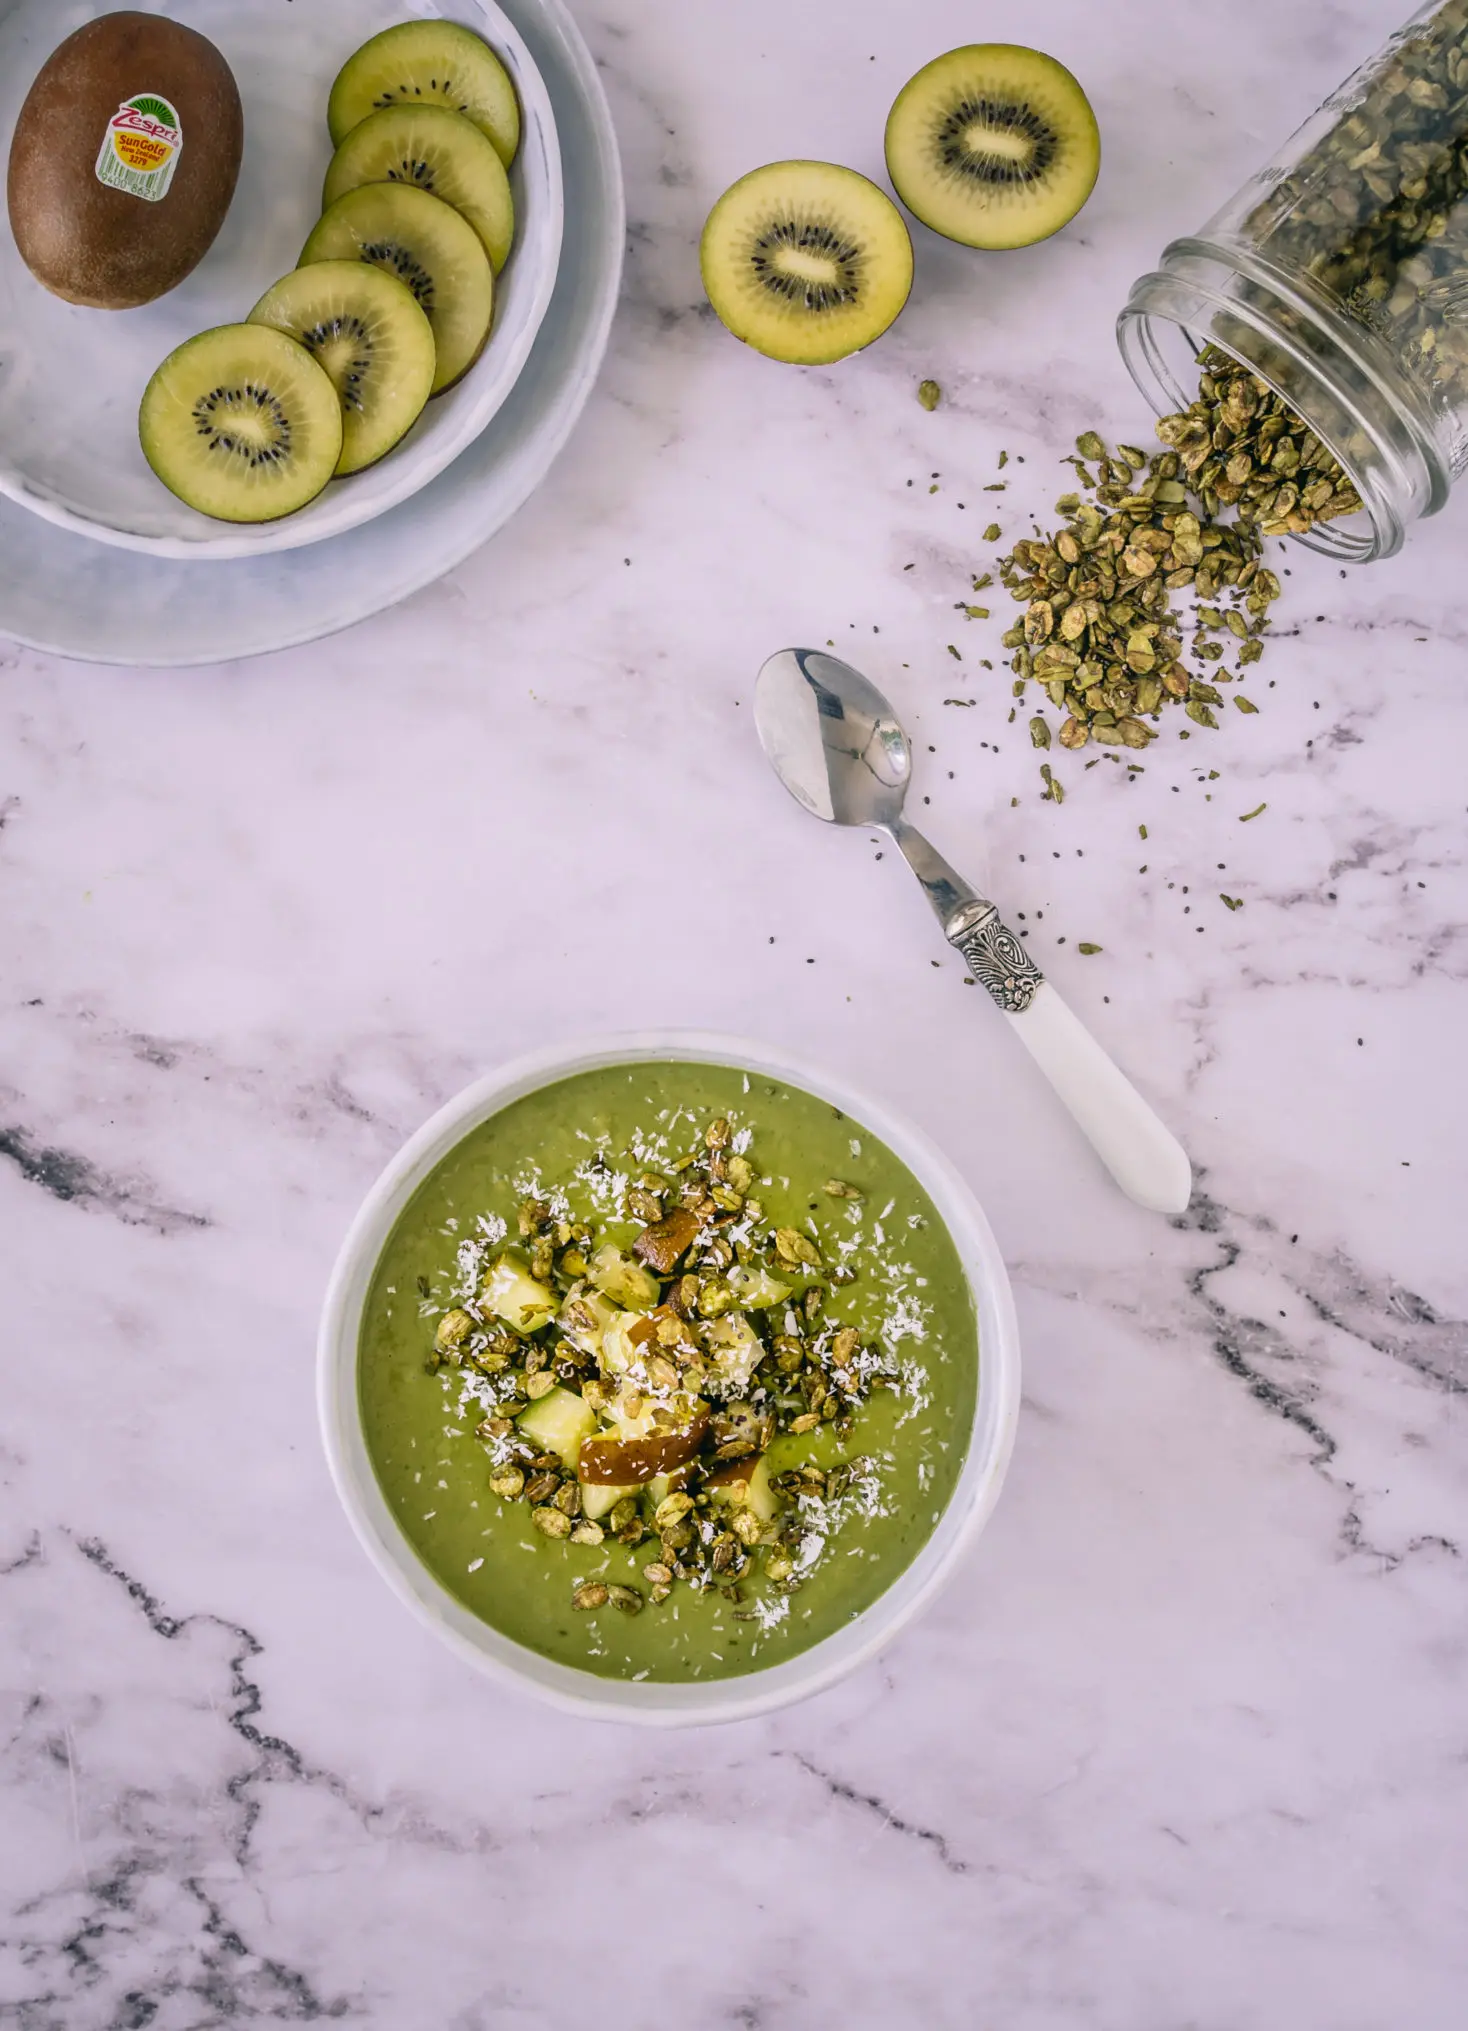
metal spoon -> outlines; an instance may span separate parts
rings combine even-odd
[[[995,905],[972,889],[902,816],[913,765],[909,742],[889,703],[861,673],[832,655],[812,649],[787,649],[770,658],[760,671],[755,694],[755,721],[766,755],[788,791],[814,816],[837,824],[882,829],[892,837],[925,890],[945,933],[1007,1018],[1123,1191],[1145,1208],[1175,1215],[1186,1209],[1191,1193],[1191,1168],[1184,1150],[1037,968],[1021,941],[1003,925]]]

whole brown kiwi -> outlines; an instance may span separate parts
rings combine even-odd
[[[28,268],[47,289],[72,303],[103,309],[126,309],[153,301],[178,285],[207,253],[228,213],[239,171],[243,145],[243,115],[235,79],[219,50],[202,34],[159,16],[125,10],[100,17],[68,37],[43,66],[22,107],[11,146],[7,184],[9,219],[17,246]],[[103,182],[96,167],[111,121],[127,101],[145,93],[166,101],[177,111],[182,139],[167,192],[155,200]]]

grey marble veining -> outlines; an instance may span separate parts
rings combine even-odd
[[[1468,1995],[1465,1565],[1468,1560],[1465,981],[1468,972],[1462,503],[1414,534],[1402,558],[1355,572],[1294,552],[1252,718],[1148,751],[1144,777],[1066,762],[1064,808],[1044,804],[991,626],[959,615],[986,521],[1048,511],[1077,431],[1145,432],[1109,330],[1132,277],[1219,202],[1396,22],[1390,5],[1059,8],[833,7],[585,4],[620,129],[632,217],[627,284],[604,384],[547,485],[494,545],[397,611],[320,647],[215,672],[106,672],[0,650],[0,1207],[8,1275],[0,1459],[0,2022],[27,2031],[175,2031],[257,2021],[436,2031],[932,2025],[947,2031],[1451,2031]],[[346,1221],[379,1166],[431,1108],[482,1068],[536,1041],[655,1020],[741,1029],[819,1056],[915,1115],[973,1180],[1013,1269],[1025,1342],[1026,1407],[1012,1476],[985,1539],[941,1604],[874,1666],[812,1705],[745,1727],[665,1740],[573,1723],[486,1687],[403,1617],[348,1537],[318,1456],[311,1371],[315,1308]],[[809,152],[878,173],[885,106],[921,61],[976,32],[1045,41],[1093,91],[1108,155],[1093,204],[1053,243],[986,261],[918,234],[915,298],[887,342],[837,369],[799,373],[756,360],[713,325],[697,285],[696,230],[717,191],[760,159]],[[914,729],[923,826],[1024,925],[1038,957],[1189,1144],[1201,1185],[1186,1219],[1159,1222],[1120,1199],[946,952],[892,855],[808,824],[767,775],[749,720],[749,684],[772,648],[826,639],[872,672]]]

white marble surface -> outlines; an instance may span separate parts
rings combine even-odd
[[[975,31],[1032,40],[1042,29],[1017,5],[586,0],[626,152],[633,227],[629,282],[604,386],[549,483],[502,540],[408,607],[317,649],[216,672],[127,675],[2,653],[0,1199],[6,1269],[0,1606],[4,1613],[0,2023],[37,2031],[328,2021],[392,2031],[936,2025],[946,2031],[1443,2031],[1464,2021],[1465,1687],[1465,941],[1462,505],[1365,572],[1296,555],[1256,719],[1150,753],[1138,788],[1070,764],[1065,808],[1045,806],[979,625],[955,615],[991,504],[1047,506],[1077,430],[1143,430],[1109,334],[1125,288],[1170,234],[1198,223],[1396,20],[1390,0],[1198,9],[1056,0],[1042,34],[1091,88],[1108,145],[1101,187],[1076,227],[1032,253],[983,261],[919,235],[916,297],[889,341],[839,370],[795,373],[743,352],[701,313],[693,242],[707,202],[739,171],[777,154],[828,155],[876,173],[885,105],[911,69]],[[814,1053],[908,1109],[966,1168],[1013,1267],[1026,1346],[1027,1407],[1009,1487],[980,1549],[934,1613],[845,1688],[767,1723],[664,1740],[574,1723],[486,1687],[407,1619],[365,1564],[333,1502],[313,1426],[311,1335],[325,1274],[353,1205],[398,1140],[472,1073],[538,1040],[650,1020],[742,1028]],[[859,657],[912,718],[938,843],[1025,919],[1043,961],[1185,1136],[1202,1179],[1193,1214],[1171,1226],[1122,1202],[946,954],[900,869],[804,819],[765,775],[748,720],[750,674],[774,646],[830,637]],[[1009,495],[974,494],[1007,447]],[[913,398],[928,373],[948,392],[935,416]]]

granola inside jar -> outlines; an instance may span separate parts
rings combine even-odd
[[[1314,523],[1300,539],[1332,554],[1363,561],[1397,551],[1411,522],[1440,508],[1468,460],[1468,0],[1431,0],[1366,65],[1340,87],[1270,163],[1196,234],[1171,243],[1154,272],[1138,280],[1117,326],[1120,346],[1138,385],[1160,414],[1185,409],[1197,396],[1200,353],[1211,344],[1246,364],[1314,431],[1344,469],[1362,502],[1361,513]]]

